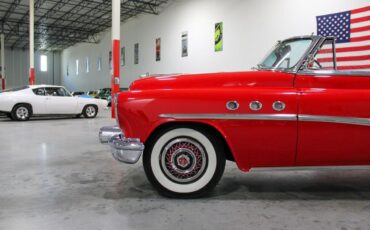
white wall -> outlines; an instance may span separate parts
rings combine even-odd
[[[121,69],[121,86],[126,87],[140,75],[146,73],[194,73],[224,71],[241,71],[249,69],[257,64],[271,47],[279,40],[298,35],[307,35],[316,32],[316,16],[326,14],[349,10],[370,5],[370,0],[252,0],[178,0],[162,12],[159,16],[145,15],[122,24],[121,31],[122,46],[126,46],[126,66]],[[79,44],[62,51],[62,84],[73,90],[88,90],[110,86],[110,71],[108,67],[108,53],[111,48],[111,38],[110,31],[107,31],[98,45],[90,44]],[[224,21],[224,52],[214,53],[214,23]],[[189,57],[181,58],[181,35],[183,31],[188,31],[189,37]],[[158,36],[162,39],[162,50],[160,63],[155,61],[155,40]],[[134,43],[140,43],[140,65],[134,65]],[[84,64],[86,56],[90,56],[90,73],[84,73]],[[75,76],[75,59],[80,59],[80,76]],[[102,56],[102,71],[97,71],[97,56]],[[66,77],[66,66],[69,62],[70,77]]]
[[[26,85],[28,85],[29,79],[29,50],[25,51],[20,49],[5,49],[5,65],[6,87],[8,88]],[[61,56],[60,52],[51,52],[45,53],[35,52],[35,76],[36,84],[61,84],[61,68]],[[48,72],[40,72],[40,57],[41,53],[47,55],[48,59]],[[54,66],[53,63],[53,56],[54,58]]]

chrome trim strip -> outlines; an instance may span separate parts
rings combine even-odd
[[[179,119],[184,119],[217,120],[261,120],[284,121],[294,121],[298,120],[304,122],[313,122],[334,123],[365,126],[370,126],[370,118],[341,117],[337,116],[328,116],[306,115],[284,114],[162,114],[158,117],[162,118]]]
[[[302,70],[297,73],[298,75],[311,76],[334,76],[332,77],[341,76],[345,76],[364,77],[370,77],[370,71],[356,71],[338,70]]]
[[[297,119],[297,115],[295,114],[161,114],[160,117],[162,118],[183,119],[202,119],[223,120],[264,120],[285,121],[296,121]]]
[[[333,123],[346,124],[353,125],[370,126],[370,118],[361,118],[349,117],[329,116],[306,115],[299,115],[298,118],[299,121],[310,122],[318,122]]]

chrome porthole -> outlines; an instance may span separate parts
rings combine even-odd
[[[253,101],[249,104],[249,108],[253,111],[257,111],[261,110],[263,106],[261,102],[257,101]]]
[[[226,104],[226,108],[231,111],[237,110],[239,107],[239,103],[236,101],[228,101]]]
[[[280,101],[275,101],[277,102],[274,102],[272,107],[273,107],[274,110],[279,112],[284,110],[286,107],[285,103]]]
[[[190,183],[195,181],[202,175],[205,170],[207,162],[206,152],[202,146],[194,140],[189,138],[184,137],[176,139],[170,142],[164,147],[160,157],[161,167],[165,175],[170,179],[175,182],[180,183]]]

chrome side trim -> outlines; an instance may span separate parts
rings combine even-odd
[[[297,73],[298,75],[313,76],[335,76],[333,77],[340,76],[346,76],[365,77],[370,77],[370,71],[363,71],[339,70],[302,70]]]
[[[297,115],[295,114],[161,114],[160,116],[161,118],[182,119],[201,119],[222,120],[263,120],[284,121],[296,121],[297,119]]]
[[[346,124],[353,125],[370,126],[370,118],[361,118],[349,117],[329,116],[306,115],[299,115],[298,118],[299,121],[310,122],[316,122],[333,123]]]
[[[313,122],[334,123],[365,126],[370,126],[370,118],[341,117],[337,116],[328,116],[306,115],[284,114],[162,114],[158,117],[162,118],[179,119],[189,119],[212,120],[261,120],[284,121],[294,121],[298,120],[304,122]]]

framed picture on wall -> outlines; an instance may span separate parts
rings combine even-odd
[[[112,69],[112,51],[109,51],[109,67],[111,71]]]
[[[123,47],[125,46],[121,47],[121,53],[120,62],[121,66],[125,66],[125,47]]]
[[[139,64],[139,43],[136,43],[134,46],[134,64]]]
[[[214,33],[215,41],[215,52],[218,52],[223,51],[223,22],[220,22],[215,24],[215,35]]]
[[[188,32],[183,32],[181,38],[181,43],[182,57],[187,57],[188,55]]]
[[[161,38],[157,38],[156,41],[156,51],[155,49],[156,53],[156,61],[160,61],[161,59]]]

